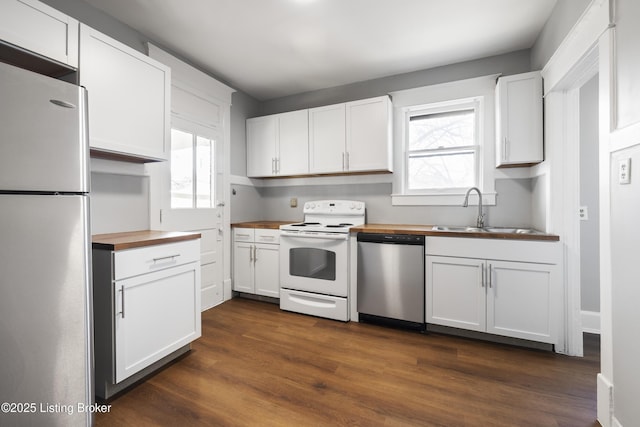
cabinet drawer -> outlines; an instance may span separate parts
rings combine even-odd
[[[253,242],[255,236],[254,229],[250,228],[234,228],[234,241],[237,242]]]
[[[185,264],[192,262],[198,261],[200,256],[200,243],[198,239],[187,241],[139,248],[114,252],[114,280],[119,280],[125,278],[156,271]]]
[[[268,243],[279,244],[280,230],[264,229],[255,229],[255,243]]]

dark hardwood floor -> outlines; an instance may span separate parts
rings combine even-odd
[[[188,355],[111,402],[110,413],[96,415],[97,426],[466,426],[596,426],[596,376],[599,371],[599,336],[585,335],[585,358],[573,358],[552,353],[435,334],[422,334],[354,322],[345,323],[284,312],[273,304],[237,298],[203,313],[203,337],[196,341]]]

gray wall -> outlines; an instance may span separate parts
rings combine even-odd
[[[230,174],[235,175],[246,176],[246,119],[258,115],[259,102],[243,92],[234,92],[232,95],[232,102],[230,123],[231,145],[231,161]]]
[[[91,230],[93,234],[143,230],[149,229],[149,178],[145,176],[140,176],[100,173],[91,173]]]
[[[586,9],[593,0],[558,0],[549,19],[543,28],[531,50],[531,62],[532,70],[541,70],[545,65],[566,36]]]
[[[285,180],[281,186],[260,187],[253,190],[244,186],[236,186],[237,195],[232,197],[231,222],[238,222],[248,220],[302,220],[302,207],[305,201],[329,198],[340,198],[366,201],[368,222],[385,222],[427,224],[474,224],[477,212],[475,208],[447,207],[409,207],[391,206],[391,184],[361,184],[288,186]],[[507,75],[530,71],[528,49],[507,54],[362,82],[300,94],[262,102],[257,115],[263,115],[383,95],[389,92],[498,73]],[[531,208],[531,179],[513,180],[504,179],[496,183],[498,193],[497,206],[487,208],[489,224],[523,226],[532,226]],[[298,197],[298,208],[289,208],[290,197]],[[231,159],[238,171],[246,159]],[[242,150],[236,149],[238,155]]]
[[[284,97],[263,102],[260,107],[259,115],[264,115],[349,101],[384,95],[390,92],[431,85],[498,73],[506,75],[515,74],[530,71],[530,50],[522,50],[516,52],[424,70],[361,82]]]
[[[581,309],[585,311],[600,312],[600,284],[599,251],[600,247],[599,230],[599,150],[598,103],[598,76],[596,76],[580,89],[580,205],[588,207],[588,220],[581,222],[580,232],[581,246],[580,250],[581,262]]]
[[[358,200],[366,203],[367,222],[374,223],[437,224],[474,224],[477,216],[477,206],[462,207],[463,196],[459,206],[450,207],[440,206],[391,206],[391,183],[380,183],[378,184],[350,184],[267,187],[257,188],[257,194],[260,198],[260,203],[254,206],[247,204],[242,213],[247,214],[254,209],[260,209],[252,219],[299,221],[303,219],[302,207],[305,202],[313,200],[332,199]],[[496,190],[498,194],[498,205],[485,208],[488,223],[496,225],[509,225],[527,227],[531,225],[531,179],[501,179],[496,181]],[[298,208],[290,208],[290,200],[293,196],[298,199]],[[238,190],[238,194],[249,192],[249,186]]]

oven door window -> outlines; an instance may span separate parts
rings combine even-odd
[[[336,277],[336,253],[331,251],[315,248],[292,248],[289,252],[289,275],[315,279],[335,281]]]

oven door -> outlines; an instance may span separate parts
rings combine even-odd
[[[281,288],[291,289],[343,297],[348,297],[348,234],[293,235],[282,234],[280,238],[280,276]]]

